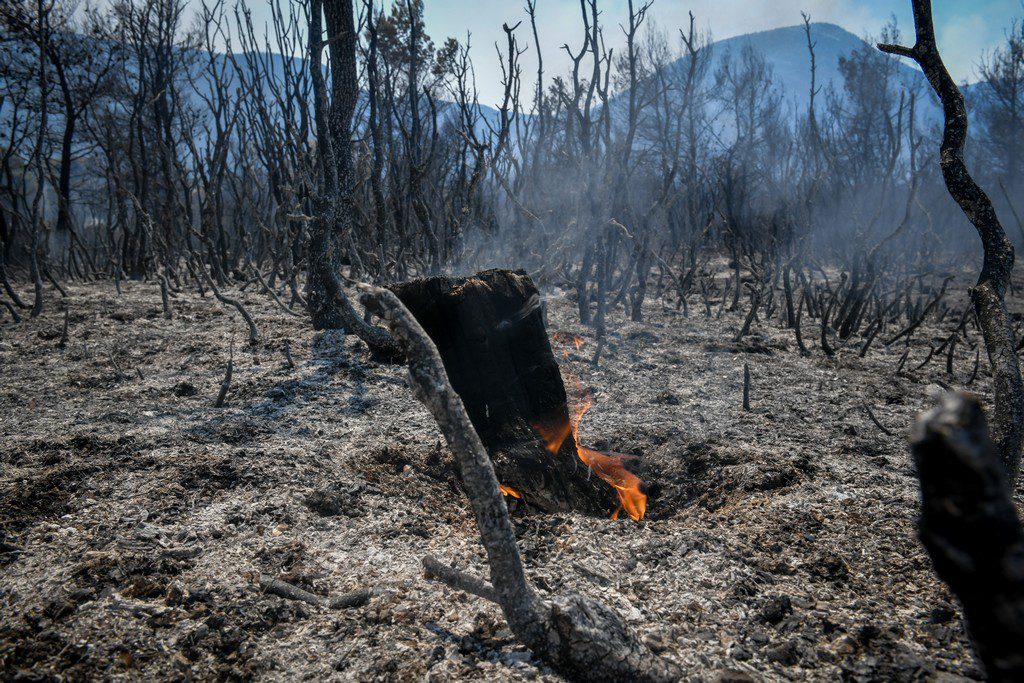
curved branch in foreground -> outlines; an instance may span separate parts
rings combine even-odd
[[[916,424],[912,449],[921,485],[922,510],[918,532],[939,576],[948,584],[961,602],[978,653],[991,681],[1024,681],[1024,533],[1011,496],[1011,487],[990,438],[979,401],[964,394],[949,394],[937,408],[923,414]]]
[[[940,148],[940,165],[947,190],[979,233],[984,251],[983,263],[979,279],[971,294],[992,369],[994,392],[993,439],[1011,480],[1016,478],[1024,435],[1024,385],[1015,348],[1015,337],[1004,299],[1014,263],[1014,248],[1003,228],[988,196],[969,174],[964,158],[964,148],[968,131],[968,119],[963,95],[950,75],[937,48],[930,0],[912,0],[916,39],[914,47],[878,43],[880,51],[912,59],[918,64],[942,103],[944,118],[943,136]]]
[[[464,591],[471,587],[473,592],[498,602],[515,636],[536,654],[564,674],[582,680],[674,681],[683,677],[677,665],[655,655],[630,632],[615,611],[575,593],[557,597],[549,602],[538,595],[527,581],[506,506],[491,463],[457,393],[452,389],[437,349],[416,320],[393,293],[382,288],[362,286],[361,303],[384,320],[409,363],[409,373],[414,394],[430,410],[456,459],[488,558],[491,572],[491,585],[428,559],[425,563],[429,573]]]

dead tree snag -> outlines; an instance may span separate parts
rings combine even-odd
[[[675,664],[657,656],[635,637],[615,613],[601,604],[575,594],[558,597],[549,602],[539,597],[527,580],[508,513],[490,459],[460,397],[450,383],[439,351],[421,326],[393,292],[367,286],[361,302],[385,321],[408,361],[413,392],[433,415],[458,463],[464,486],[474,512],[491,570],[491,587],[512,631],[530,650],[567,676],[584,680],[675,681],[683,675]],[[462,589],[472,586],[475,594],[490,597],[487,583],[428,560],[427,566],[432,575],[451,579],[450,584]]]
[[[989,198],[968,172],[963,155],[968,129],[968,120],[963,96],[947,69],[937,48],[930,0],[912,0],[916,37],[914,47],[879,43],[878,48],[884,52],[913,59],[920,67],[942,103],[944,118],[943,136],[940,148],[940,165],[947,190],[977,230],[982,242],[984,257],[979,279],[971,294],[992,369],[994,392],[993,439],[1011,479],[1015,478],[1019,466],[1021,445],[1024,440],[1024,386],[1015,347],[1015,337],[1004,299],[1014,262],[1014,249],[1001,224]]]

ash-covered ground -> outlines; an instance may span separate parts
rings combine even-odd
[[[467,500],[458,490],[451,459],[434,424],[407,387],[404,367],[372,363],[355,339],[318,333],[253,290],[239,294],[255,316],[263,340],[253,349],[234,310],[189,291],[172,299],[174,319],[164,320],[156,285],[102,283],[73,286],[38,319],[0,326],[0,678],[351,680],[560,680],[513,639],[497,607],[425,579],[419,561],[427,553],[486,577],[486,566]],[[549,333],[566,332],[589,341],[581,350],[553,342],[596,399],[581,428],[584,444],[635,455],[651,492],[647,519],[638,523],[575,515],[512,514],[529,577],[542,592],[580,591],[616,609],[653,649],[679,662],[694,680],[830,680],[947,680],[979,677],[956,602],[934,574],[915,536],[917,487],[907,443],[913,418],[944,385],[961,388],[971,374],[975,351],[961,343],[951,378],[942,357],[917,370],[932,338],[946,338],[955,320],[915,331],[904,370],[897,374],[903,341],[859,359],[856,347],[801,357],[790,330],[762,321],[742,343],[732,343],[744,312],[706,319],[698,301],[688,317],[652,302],[645,323],[628,323],[620,309],[610,315],[611,334],[599,368],[588,364],[594,341],[576,321],[575,304],[549,291]],[[269,575],[326,596],[365,586],[374,592],[367,605],[331,611],[261,593],[258,576]],[[233,339],[234,376],[225,408],[213,408]],[[751,412],[741,408],[743,363],[751,369]],[[984,365],[971,390],[988,393]],[[68,343],[60,349],[65,306],[68,310]],[[872,423],[865,404],[892,435]]]

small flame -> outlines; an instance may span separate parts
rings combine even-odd
[[[580,350],[586,343],[586,341],[577,335],[560,332],[556,332],[553,336],[553,338],[556,342],[563,343],[567,343],[570,339],[576,350]],[[564,355],[568,356],[568,351],[563,351]]]
[[[587,448],[581,445],[579,433],[583,417],[593,404],[589,394],[582,389],[578,378],[567,372],[569,378],[583,396],[582,402],[575,407],[567,423],[562,419],[551,422],[534,424],[533,426],[545,443],[546,450],[553,454],[558,453],[566,439],[572,435],[578,456],[595,474],[615,488],[619,498],[620,505],[611,518],[616,520],[623,509],[633,520],[640,520],[645,516],[647,497],[643,492],[641,480],[623,465],[623,460],[629,457],[618,453],[606,453]],[[581,346],[584,341],[574,336]]]
[[[647,496],[641,490],[641,480],[623,465],[623,458],[622,454],[598,452],[580,445],[579,429],[583,416],[592,406],[592,401],[588,395],[581,406],[575,412],[572,422],[572,431],[579,458],[600,477],[615,488],[620,501],[620,507],[634,520],[640,520],[645,516]],[[617,519],[619,510],[612,514],[612,519]]]
[[[540,423],[533,425],[535,430],[539,433],[545,443],[546,450],[553,454],[558,453],[562,445],[571,432],[571,427],[569,423],[561,420],[554,423]]]
[[[508,496],[517,499],[521,499],[523,495],[516,490],[510,487],[503,485],[499,485],[500,490],[504,496]]]

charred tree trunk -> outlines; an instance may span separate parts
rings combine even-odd
[[[344,291],[337,269],[342,242],[351,232],[353,208],[353,174],[351,148],[351,124],[358,92],[355,61],[355,35],[352,0],[313,0],[310,7],[309,36],[310,64],[321,65],[324,45],[330,42],[332,97],[329,105],[322,70],[316,65],[310,68],[314,99],[314,115],[317,134],[317,162],[320,178],[319,191],[314,203],[317,214],[312,224],[309,247],[309,308],[315,329],[342,329],[357,336],[366,343],[375,357],[390,360],[400,357],[398,347],[385,330],[365,323],[355,310]],[[327,20],[327,41],[322,41],[321,14]]]
[[[950,395],[935,409],[923,415],[917,426],[912,448],[921,486],[922,511],[919,526],[920,537],[931,557],[936,571],[961,601],[968,626],[990,681],[1024,681],[1024,533],[1011,496],[1011,486],[989,437],[980,403],[961,395]]]
[[[578,456],[572,434],[566,391],[544,327],[538,291],[523,271],[489,270],[467,278],[433,277],[396,286],[393,290],[437,346],[453,387],[462,399],[474,427],[486,447],[502,485],[521,493],[527,503],[545,511],[575,510],[604,515],[614,510],[613,489],[595,476]]]
[[[1015,259],[1012,242],[1008,239],[989,198],[968,172],[963,154],[968,128],[968,120],[963,96],[945,66],[937,47],[930,0],[912,0],[917,42],[913,47],[885,44],[877,45],[884,52],[910,58],[917,62],[943,104],[944,128],[940,151],[940,165],[948,191],[977,230],[983,244],[984,260],[978,283],[970,292],[992,367],[994,394],[993,439],[1012,481],[1016,477],[1024,433],[1024,386],[1015,347],[1015,337],[1004,299]]]

